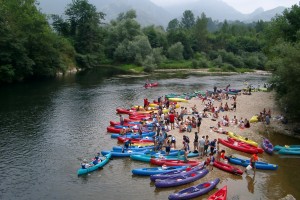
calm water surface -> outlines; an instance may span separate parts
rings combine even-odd
[[[245,80],[255,84],[266,82],[268,77],[255,75],[213,76],[183,76],[179,77],[171,76],[166,77],[158,76],[150,79],[160,83],[159,87],[145,90],[142,86],[145,82],[144,78],[120,78],[111,76],[112,72],[95,71],[61,78],[56,80],[12,85],[0,87],[0,181],[0,199],[28,199],[32,200],[43,199],[126,199],[134,200],[149,199],[167,199],[169,194],[197,183],[219,177],[221,181],[217,188],[228,185],[228,199],[278,199],[290,193],[300,199],[299,171],[300,165],[300,158],[291,158],[263,155],[262,159],[280,165],[278,172],[258,171],[253,180],[253,175],[239,177],[231,175],[216,169],[201,180],[192,184],[170,189],[156,189],[153,183],[146,177],[132,176],[131,169],[141,167],[149,167],[149,164],[132,161],[128,158],[111,160],[102,170],[96,171],[86,176],[78,177],[76,173],[83,158],[92,158],[97,151],[110,149],[117,144],[117,141],[110,138],[110,134],[105,132],[110,120],[119,120],[114,110],[118,107],[128,107],[143,103],[143,98],[153,99],[169,93],[179,93],[210,89],[215,85],[223,87],[230,83],[232,87],[241,88]],[[267,135],[274,144],[300,144],[300,141],[289,137],[280,135],[269,134]],[[263,136],[258,134],[257,140]],[[198,199],[205,199],[207,195]]]

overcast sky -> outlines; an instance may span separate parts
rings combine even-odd
[[[233,7],[237,10],[243,13],[250,13],[254,11],[255,9],[261,7],[265,9],[263,10],[268,10],[279,6],[290,7],[295,4],[299,4],[299,0],[222,0],[225,2],[229,5]],[[198,1],[196,0],[150,0],[153,2],[157,4],[158,5],[165,6],[173,4],[179,4],[183,2],[189,2]]]

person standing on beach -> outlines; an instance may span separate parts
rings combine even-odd
[[[258,161],[258,157],[257,153],[256,153],[252,155],[250,159],[250,164],[254,172],[255,175],[256,167],[256,162]],[[247,167],[245,171],[246,173],[247,171]]]
[[[195,132],[194,145],[194,152],[195,154],[197,150],[197,153],[199,151],[198,146],[198,134],[199,133]]]
[[[197,125],[198,133],[200,133],[200,128],[202,119],[199,114],[197,120]]]
[[[208,140],[209,136],[207,134],[206,137],[204,147],[204,153],[206,157],[207,155],[208,152],[207,152],[209,144],[209,138]]]
[[[214,88],[214,93],[216,93],[217,89],[217,87],[215,85],[214,87],[213,90]]]
[[[205,140],[205,136],[201,136],[203,137],[199,140],[199,157],[201,160],[204,155],[204,150]]]

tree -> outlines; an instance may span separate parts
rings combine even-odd
[[[195,25],[194,25],[192,34],[193,36],[193,44],[194,42],[193,48],[194,50],[199,52],[202,51],[206,51],[209,49],[208,46],[207,38],[208,34],[207,27],[208,20],[203,12],[201,15],[201,18],[197,17],[197,19]]]
[[[184,48],[181,42],[178,42],[174,44],[169,47],[168,52],[168,56],[170,59],[177,60],[182,60],[183,58],[183,50]]]
[[[178,19],[174,18],[176,19],[171,20],[168,24],[167,29],[168,33],[170,31],[172,31],[176,30],[180,28],[180,21],[179,23]]]
[[[184,28],[188,29],[192,28],[195,24],[195,18],[193,12],[190,10],[186,10],[185,12],[184,10],[183,17],[181,19],[181,27]]]

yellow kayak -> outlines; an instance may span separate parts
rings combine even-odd
[[[254,142],[256,141],[250,140],[247,138],[236,134],[231,132],[228,132],[228,136],[230,137],[246,143],[247,143],[256,147],[258,146],[258,143]]]
[[[258,116],[255,116],[251,117],[252,118],[248,121],[251,123],[259,122],[258,121]]]
[[[130,145],[133,146],[140,146],[144,147],[149,146],[153,146],[154,144],[154,142],[148,142],[150,143],[146,142],[148,143],[134,143]]]
[[[158,104],[152,103],[151,104],[150,102],[149,107],[158,107]],[[178,108],[180,107],[180,104],[176,103],[178,104],[175,104],[175,107]]]
[[[179,102],[188,102],[188,100],[181,98],[169,98],[170,101]]]

